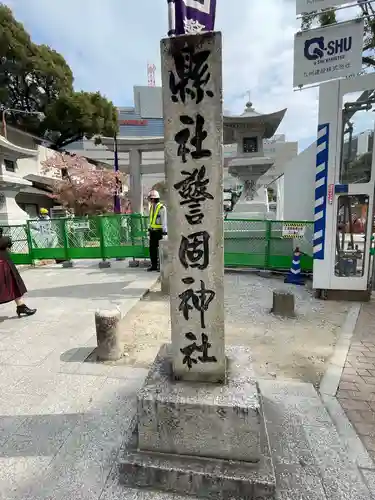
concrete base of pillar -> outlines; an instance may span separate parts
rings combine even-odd
[[[67,261],[64,261],[62,264],[62,268],[73,268],[74,266],[73,261],[69,261],[71,260]]]
[[[275,498],[275,477],[271,459],[262,406],[262,399],[251,369],[249,348],[233,347],[227,349],[228,361],[228,381],[226,385],[199,383],[177,382],[172,377],[171,345],[164,345],[160,350],[143,387],[138,396],[138,416],[120,461],[120,480],[124,485],[132,487],[152,487],[178,493],[213,499],[271,500]]]
[[[100,269],[104,269],[112,267],[111,266],[111,262],[106,260],[107,261],[100,261],[98,266],[99,266]]]

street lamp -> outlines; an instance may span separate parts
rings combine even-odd
[[[6,114],[9,113],[14,113],[30,115],[34,115],[38,116],[40,120],[43,120],[45,117],[44,113],[37,111],[29,111],[16,109],[8,108],[2,111],[2,121],[3,135],[6,139],[7,137],[6,118]]]

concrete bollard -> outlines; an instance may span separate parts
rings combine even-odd
[[[99,360],[106,361],[115,361],[120,359],[122,355],[121,345],[119,339],[119,331],[118,327],[121,316],[121,312],[117,309],[112,310],[99,310],[95,312],[95,321],[97,341],[97,356]]]
[[[140,263],[139,260],[133,258],[133,259],[129,261],[129,268],[135,268],[140,267]]]
[[[293,294],[288,292],[280,291],[273,291],[273,306],[271,312],[276,315],[284,317],[288,317],[290,318],[295,317],[295,299]]]
[[[73,261],[69,260],[62,262],[62,268],[73,268]]]

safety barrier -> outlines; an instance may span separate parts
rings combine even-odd
[[[15,264],[30,264],[36,260],[59,260],[129,258],[149,258],[147,226],[148,222],[147,217],[139,214],[111,215],[47,220],[29,220],[26,226],[4,226],[4,235],[9,235],[13,242],[11,254]],[[224,247],[225,265],[229,267],[240,267],[289,270],[294,249],[297,245],[302,253],[301,266],[303,271],[312,271],[313,257],[313,222],[273,221],[238,219],[225,219],[224,224]]]

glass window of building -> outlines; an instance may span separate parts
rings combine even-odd
[[[343,195],[338,197],[338,207],[336,229],[335,275],[339,277],[358,277],[363,276],[365,259],[363,258],[366,247],[366,238],[367,226],[370,221],[368,219],[369,199],[367,195]]]
[[[342,126],[340,176],[339,181],[341,184],[362,183],[368,183],[371,178],[372,152],[373,150],[373,127],[374,123],[371,111],[371,103],[364,101],[358,101],[358,93],[350,93],[345,95],[343,99]],[[363,123],[371,124],[364,130]]]

